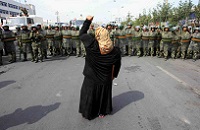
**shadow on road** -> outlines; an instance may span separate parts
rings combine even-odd
[[[23,110],[20,108],[16,109],[13,113],[0,117],[0,130],[5,130],[11,127],[26,123],[28,124],[32,124],[35,123],[44,117],[49,113],[59,108],[59,107],[61,103],[56,103],[48,106],[44,106],[40,105],[27,108]]]
[[[1,89],[7,86],[16,82],[17,81],[12,80],[8,80],[6,81],[1,81],[0,84],[0,89]]]
[[[130,92],[126,92],[121,94],[114,97],[113,98],[113,110],[112,115],[113,115],[125,107],[133,102],[135,102],[144,98],[144,93],[143,93],[139,91],[128,91]]]

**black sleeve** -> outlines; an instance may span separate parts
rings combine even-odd
[[[95,40],[91,35],[87,34],[87,32],[90,26],[91,22],[92,21],[86,20],[85,20],[81,29],[79,33],[80,40],[81,40],[86,48],[90,46],[94,41]]]
[[[121,53],[119,53],[117,57],[119,57],[116,59],[118,59],[114,65],[114,72],[113,77],[116,78],[117,78],[121,67]]]

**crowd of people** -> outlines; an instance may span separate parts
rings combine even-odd
[[[107,28],[110,32],[110,36],[114,42],[115,46],[117,46],[121,49],[122,55],[123,56],[139,56],[137,57],[146,56],[156,56],[160,58],[165,58],[165,60],[169,59],[170,58],[177,59],[175,58],[188,59],[192,58],[194,62],[195,61],[200,58],[200,28],[198,27],[193,27],[185,25],[181,27],[176,26],[174,27],[170,27],[167,25],[161,28],[155,26],[151,26],[149,27],[144,25],[143,27],[137,26],[133,27],[131,23],[129,23],[125,29],[123,26],[116,26],[108,25]]]
[[[200,56],[200,27],[192,27],[185,25],[181,27],[176,26],[171,28],[167,25],[161,28],[154,26],[133,26],[129,22],[126,27],[109,24],[105,27],[108,31],[113,42],[115,46],[119,47],[123,56],[136,56],[140,57],[145,56],[156,56],[160,58],[165,58],[165,60],[170,58],[193,59],[195,62]],[[31,61],[36,63],[40,61],[41,62],[48,58],[48,55],[53,56],[69,56],[74,55],[77,57],[85,57],[86,53],[85,48],[83,44],[79,38],[79,27],[72,26],[64,24],[60,27],[61,26],[50,26],[44,27],[40,24],[34,25],[29,29],[28,25],[23,25],[16,27],[16,31],[15,33],[10,30],[8,25],[4,24],[0,31],[0,65],[4,64],[3,63],[2,58],[3,55],[10,55],[11,57],[9,61],[12,63],[17,61],[16,47],[19,49],[19,58],[21,61],[21,54],[23,57],[22,61],[28,61],[27,54],[30,53],[31,55]],[[94,24],[91,25],[87,33],[94,37],[95,37],[95,31]]]
[[[14,34],[14,32],[10,30],[8,25],[3,25],[0,35],[1,40],[0,43],[0,49],[1,53],[0,57],[0,64],[2,65],[3,63],[2,58],[3,54],[11,56],[9,62],[13,63],[17,61],[16,47],[17,48],[19,49],[19,60],[21,60],[21,54],[23,57],[22,61],[26,61],[28,60],[27,55],[31,53],[31,61],[37,63],[37,62],[41,62],[45,61],[42,59],[47,59],[48,55],[53,56],[67,56],[74,55],[77,57],[85,57],[85,49],[82,43],[79,39],[79,27],[64,25],[61,26],[63,27],[56,26],[52,26],[42,27],[42,24],[39,24],[31,26],[31,29],[29,29],[28,25],[23,25],[16,27],[16,31]]]

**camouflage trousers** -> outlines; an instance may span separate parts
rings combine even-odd
[[[16,62],[16,50],[15,46],[14,41],[9,41],[11,42],[4,42],[4,47],[6,48],[4,48],[7,52],[7,53],[11,55],[11,60],[8,61],[11,62]]]
[[[80,56],[81,54],[81,44],[80,40],[73,39],[73,41],[72,39],[73,43],[76,47],[76,56]]]
[[[62,54],[69,55],[72,53],[72,44],[71,39],[69,39],[63,38],[62,49]]]
[[[54,43],[53,39],[47,39],[48,48],[51,56],[52,54],[53,56],[53,47]]]
[[[38,60],[43,61],[43,52],[41,42],[35,43],[37,42],[33,42],[32,44],[33,52],[33,56],[35,61],[37,62],[40,61]]]
[[[155,41],[154,40],[150,40],[148,45],[148,49],[150,53],[151,56],[155,55],[154,54]]]
[[[118,39],[119,48],[120,48],[122,56],[123,56],[127,53],[126,49],[126,45],[127,45],[126,39]]]
[[[176,58],[177,56],[177,54],[178,50],[177,52],[179,45],[179,43],[177,42],[175,43],[171,43],[171,58]]]
[[[128,54],[129,56],[137,54],[136,53],[136,47],[135,42],[131,39],[127,39],[128,45]]]
[[[81,51],[82,57],[85,57],[86,55],[86,50],[84,45],[82,41],[81,43]]]
[[[31,43],[22,43],[22,50],[24,58],[25,61],[27,58],[27,54],[30,53],[31,53],[31,58],[34,59],[33,54],[32,45],[31,44],[33,43],[29,42]]]
[[[136,43],[135,44],[137,53],[137,56],[141,56],[142,54],[142,44],[141,40],[137,40],[132,42]]]
[[[61,53],[62,44],[61,46],[61,40],[55,40],[53,48],[54,54],[55,55],[60,55]]]
[[[188,42],[186,43],[181,43],[181,58],[184,59],[186,58],[187,51],[190,43]]]
[[[195,60],[199,58],[200,52],[200,43],[196,42],[194,42],[192,41],[189,46],[188,49],[187,53],[188,57],[189,58],[193,58]]]
[[[148,47],[149,41],[147,40],[142,40],[143,48],[143,52],[144,54],[142,55],[147,56],[149,55],[148,51]]]
[[[167,59],[169,55],[170,44],[172,43],[169,42],[163,42],[163,48],[164,54],[164,58]]]

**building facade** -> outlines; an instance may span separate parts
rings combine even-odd
[[[23,4],[19,2],[12,0],[0,0],[0,17],[1,19],[5,19],[12,16],[13,17],[19,15],[21,11],[20,8],[23,7],[21,8],[26,8],[30,16],[31,15],[36,15],[35,6],[31,4]]]

